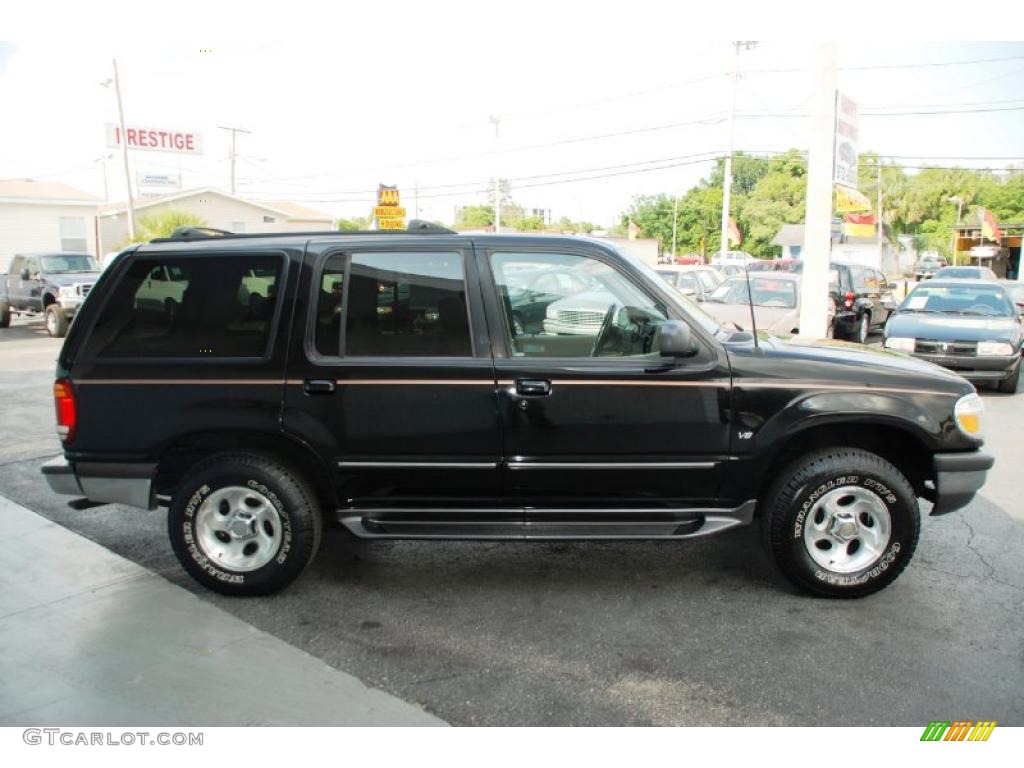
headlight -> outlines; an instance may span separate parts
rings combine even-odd
[[[977,354],[980,356],[1009,356],[1013,354],[1013,348],[1009,343],[1001,342],[979,342],[977,348]]]
[[[976,392],[962,397],[958,400],[954,408],[954,418],[959,429],[967,436],[978,439],[982,438],[982,418],[984,414],[984,407],[983,402]]]
[[[545,314],[547,319],[558,319],[558,310],[549,306],[546,310]]]
[[[886,348],[899,351],[910,352],[914,352],[916,339],[905,337],[890,337],[885,340],[884,344]]]
[[[74,286],[62,286],[58,288],[58,296],[62,298],[74,297],[76,295]]]

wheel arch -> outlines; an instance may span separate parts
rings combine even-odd
[[[862,416],[849,415],[803,426],[790,431],[775,441],[767,452],[767,457],[756,483],[758,499],[763,497],[785,466],[800,456],[827,447],[853,447],[872,452],[893,464],[907,479],[919,497],[932,498],[934,491],[934,470],[932,464],[933,449],[928,438],[917,429],[902,420],[877,418],[867,420]]]
[[[190,468],[196,463],[214,454],[229,451],[240,451],[268,456],[297,471],[312,484],[318,498],[327,511],[337,506],[336,488],[327,465],[308,444],[290,434],[240,430],[219,430],[204,432],[194,432],[179,436],[165,446],[159,455],[154,482],[154,492],[159,495],[166,495],[172,492]]]

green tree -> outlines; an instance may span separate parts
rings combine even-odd
[[[357,216],[350,219],[337,219],[337,229],[340,231],[361,231],[369,229],[370,223],[369,217],[361,216]]]
[[[201,217],[186,211],[171,209],[163,212],[140,216],[136,223],[136,233],[134,238],[126,237],[120,247],[136,242],[148,242],[154,239],[170,237],[178,227],[200,227],[207,226],[207,222]]]
[[[470,229],[477,228],[481,228],[493,225],[494,221],[494,210],[492,206],[488,205],[476,205],[474,206],[464,206],[457,211],[455,219],[455,226],[458,228],[465,228]]]

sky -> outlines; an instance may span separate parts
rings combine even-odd
[[[237,194],[263,200],[292,200],[337,216],[367,215],[378,183],[399,184],[406,209],[425,218],[452,222],[455,206],[485,203],[488,178],[511,178],[512,196],[521,205],[606,225],[615,224],[635,194],[682,193],[710,171],[711,158],[727,149],[733,49],[728,37],[766,38],[741,54],[734,147],[741,151],[764,152],[806,147],[821,44],[810,38],[783,39],[776,28],[733,29],[718,26],[722,40],[707,40],[708,24],[694,23],[686,4],[661,5],[657,20],[641,13],[642,3],[590,3],[573,11],[554,4],[420,3],[391,14],[388,3],[346,7],[313,34],[318,17],[299,4],[273,6],[290,20],[231,27],[190,23],[154,35],[141,17],[130,21],[145,32],[132,35],[115,25],[59,38],[30,23],[12,25],[0,52],[0,178],[51,178],[103,196],[102,156],[115,153],[106,166],[110,199],[124,199],[124,172],[119,155],[105,146],[104,125],[117,119],[114,92],[99,84],[111,76],[111,59],[118,58],[127,123],[201,132],[205,151],[201,156],[135,151],[130,157],[133,172],[181,173],[183,187],[229,187],[229,134],[216,126],[237,126],[251,132],[238,137]],[[860,105],[860,149],[895,156],[908,165],[1024,166],[1024,43],[877,41],[858,28],[838,45],[838,87]],[[964,114],[870,114],[956,111]],[[500,116],[498,136],[490,116]]]

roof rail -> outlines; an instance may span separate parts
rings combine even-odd
[[[409,221],[407,228],[399,230],[356,230],[352,231],[330,230],[287,232],[239,233],[208,227],[180,227],[174,230],[169,237],[152,239],[150,243],[160,243],[220,239],[252,239],[276,237],[376,235],[380,236],[414,234],[459,234],[454,231],[429,221],[414,219]]]

